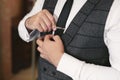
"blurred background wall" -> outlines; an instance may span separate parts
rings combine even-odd
[[[19,21],[21,20],[26,13],[30,11],[34,3],[34,0],[0,0],[0,80],[9,80],[16,74],[20,71],[20,70],[25,69],[31,66],[31,51],[32,53],[31,48],[31,43],[27,43],[21,40],[19,37],[17,29]]]

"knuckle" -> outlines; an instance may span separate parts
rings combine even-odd
[[[38,16],[40,17],[44,15],[43,11],[39,12]]]
[[[40,17],[36,17],[35,21],[34,19],[34,24],[38,24],[41,19]]]
[[[41,26],[37,28],[40,32],[43,32],[43,28],[42,30]]]
[[[37,25],[38,24],[38,20],[35,20],[33,23],[33,25]]]
[[[54,17],[51,17],[50,20],[53,21],[54,21]]]
[[[39,32],[44,32],[44,30],[42,29],[38,29],[41,31]]]
[[[43,21],[41,17],[39,17],[37,21],[40,25],[42,21]]]
[[[47,30],[47,28],[45,26],[44,29],[45,33]]]
[[[33,29],[39,29],[39,26],[37,25],[33,27],[35,28]]]
[[[36,41],[37,45],[39,42],[38,38]]]
[[[43,54],[42,53],[41,51],[40,57],[45,58]]]
[[[52,23],[50,22],[48,22],[47,25],[49,27],[51,27]]]
[[[59,38],[59,36],[57,35],[55,35],[55,38]]]
[[[39,51],[39,47],[37,47],[38,52]]]
[[[42,11],[46,13],[47,11],[48,13],[47,9],[43,9]]]
[[[43,9],[44,12],[48,12],[48,10],[47,9]]]

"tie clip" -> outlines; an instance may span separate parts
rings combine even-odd
[[[57,25],[56,30],[54,30],[52,31],[52,35],[55,35],[55,31],[58,29],[64,30],[66,28],[58,27]]]

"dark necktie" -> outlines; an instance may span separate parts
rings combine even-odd
[[[73,0],[67,0],[61,12],[57,22],[56,24],[58,27],[65,28],[66,22],[68,18],[70,12],[73,2]],[[64,30],[62,29],[57,29],[55,32],[55,34],[61,36],[62,35]]]

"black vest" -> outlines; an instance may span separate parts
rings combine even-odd
[[[86,61],[87,63],[91,63],[99,65],[108,66],[110,66],[109,59],[109,55],[108,50],[104,42],[104,30],[107,17],[110,9],[113,2],[113,0],[87,0],[87,1],[74,18],[70,24],[68,28],[64,34],[63,34],[61,38],[64,44],[65,50],[65,52],[71,55],[80,60]],[[39,80],[72,80],[71,78],[64,74],[55,70],[57,69],[51,64],[47,61],[41,58],[39,60]],[[48,9],[52,14],[54,11],[54,9],[57,2],[57,0],[45,0],[45,2],[43,8],[44,9]],[[69,65],[68,67],[70,67]]]

